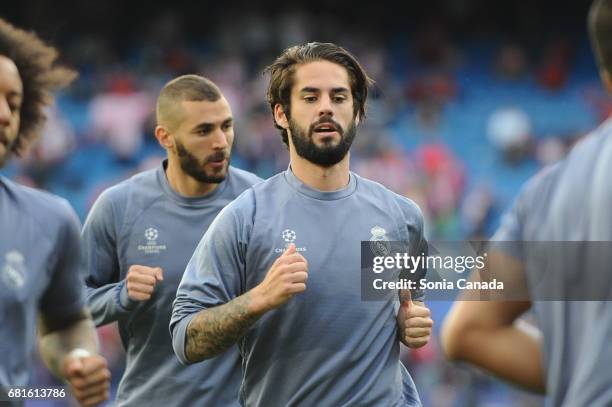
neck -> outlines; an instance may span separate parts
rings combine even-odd
[[[290,154],[291,167],[294,174],[298,179],[306,185],[314,189],[321,191],[334,191],[339,190],[347,186],[349,182],[349,167],[350,153],[345,156],[340,162],[330,167],[323,167],[315,164],[299,156],[292,147]]]
[[[186,197],[198,197],[206,195],[214,191],[220,184],[214,183],[203,183],[195,179],[182,171],[179,161],[169,156],[167,161],[166,176],[169,184],[172,189],[180,195]]]

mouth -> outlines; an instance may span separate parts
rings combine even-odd
[[[209,164],[214,168],[221,168],[225,165],[226,161],[224,158],[223,160],[219,161],[210,161]]]
[[[335,124],[327,122],[316,125],[313,129],[313,133],[323,138],[331,137],[337,134],[340,135],[338,128]]]
[[[223,154],[219,155],[217,155],[212,157],[207,160],[209,165],[214,168],[217,169],[223,168],[227,163],[227,157]]]

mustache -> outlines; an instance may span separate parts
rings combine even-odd
[[[205,162],[208,163],[215,161],[220,161],[225,159],[229,159],[229,152],[227,151],[219,151],[211,155],[206,158]]]
[[[8,138],[6,136],[5,132],[1,131],[0,132],[0,144],[5,144],[3,145],[8,146],[9,142],[8,143]]]

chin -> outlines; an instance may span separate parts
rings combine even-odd
[[[327,150],[328,149],[333,149],[337,147],[340,143],[340,140],[338,140],[334,138],[335,139],[330,139],[322,141],[319,141],[319,142],[315,144],[318,148]]]

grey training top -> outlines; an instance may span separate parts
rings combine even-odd
[[[237,405],[240,379],[240,364],[238,351],[234,348],[225,355],[195,366],[184,367],[173,353],[168,326],[177,287],[186,266],[198,242],[220,210],[250,186],[260,181],[258,177],[245,171],[230,167],[228,177],[211,193],[203,197],[191,198],[180,196],[170,186],[165,175],[164,163],[156,169],[139,174],[105,191],[94,205],[85,223],[82,236],[87,270],[88,301],[97,326],[117,321],[122,341],[127,353],[126,368],[118,389],[117,406],[216,406]],[[162,267],[164,280],[157,284],[152,298],[144,303],[128,299],[125,278],[131,265]]]
[[[389,240],[419,242],[423,239],[423,219],[419,208],[411,201],[392,192],[380,185],[351,173],[349,186],[338,191],[322,192],[306,186],[289,169],[248,190],[219,214],[198,246],[186,270],[178,290],[171,321],[174,349],[180,359],[186,362],[184,345],[186,326],[198,311],[225,303],[253,288],[262,281],[274,261],[291,242],[309,262],[309,275],[306,291],[296,295],[282,306],[267,313],[259,319],[238,343],[243,359],[243,380],[241,388],[241,402],[248,406],[386,406],[421,405],[411,378],[400,363],[396,321],[397,301],[362,301],[361,296],[360,242],[371,240],[373,227],[379,227]]]
[[[548,248],[555,256],[536,255],[535,261],[527,263],[526,273],[535,313],[543,336],[542,348],[547,378],[547,404],[551,406],[612,406],[612,303],[603,301],[538,301],[544,298],[564,299],[581,287],[608,293],[607,298],[612,298],[612,272],[609,267],[602,274],[602,256],[589,257],[588,252],[597,246],[589,241],[612,241],[612,120],[608,120],[590,135],[576,145],[565,160],[541,172],[526,185],[510,212],[504,218],[494,240],[515,241],[520,243],[509,251],[520,258],[525,256],[527,248],[519,241],[573,241],[570,251],[563,253]],[[555,243],[546,243],[546,247],[554,247]]]
[[[83,275],[79,273],[80,261],[79,232],[81,223],[67,201],[53,195],[16,184],[0,175],[0,393],[9,386],[24,386],[28,384],[32,353],[37,341],[37,316],[39,312],[59,323],[71,321],[84,308]]]

